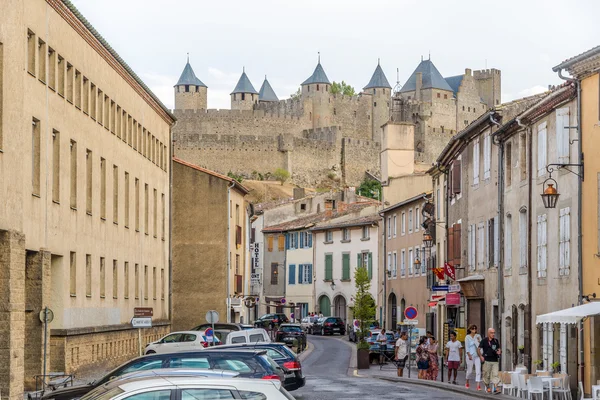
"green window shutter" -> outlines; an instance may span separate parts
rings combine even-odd
[[[350,280],[350,254],[347,253],[342,255],[343,268],[342,275],[342,280]]]
[[[356,268],[362,267],[361,266],[361,261],[362,253],[357,253],[357,261]]]
[[[370,251],[368,254],[368,275],[369,279],[372,279],[372,254]]]
[[[333,255],[329,254],[325,256],[325,280],[332,280],[332,256]]]

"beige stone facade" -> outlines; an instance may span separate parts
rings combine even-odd
[[[22,398],[24,384],[30,389],[34,376],[42,373],[43,328],[37,315],[46,305],[54,312],[54,319],[50,324],[49,372],[82,373],[91,366],[112,366],[120,361],[114,349],[124,345],[125,336],[134,334],[129,324],[135,306],[153,307],[155,323],[169,320],[169,232],[168,228],[170,131],[174,118],[130,69],[76,11],[70,3],[56,0],[12,0],[4,3],[0,24],[0,152],[0,249],[1,295],[3,328],[0,355],[0,390],[2,397]],[[166,330],[162,325],[145,332],[147,336],[158,335]],[[121,339],[112,334],[118,330],[122,333]]]
[[[244,187],[232,179],[174,158],[173,165],[173,235],[172,239],[173,253],[173,314],[172,321],[174,330],[187,330],[206,322],[205,317],[207,310],[217,310],[220,322],[248,322],[247,310],[242,299],[249,293],[249,281],[246,271],[246,263],[248,255],[247,234],[247,212],[244,197],[248,192]]]

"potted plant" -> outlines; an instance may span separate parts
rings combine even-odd
[[[518,350],[520,354],[523,354],[524,352],[524,347],[525,346],[522,345],[518,346]]]
[[[533,364],[536,368],[536,370],[540,370],[539,369],[543,364],[543,360],[537,359],[539,360],[535,360],[532,362]]]
[[[370,368],[369,353],[370,346],[366,339],[368,333],[369,321],[375,316],[375,307],[369,292],[371,283],[369,278],[367,269],[361,266],[356,268],[354,275],[355,281],[356,293],[354,297],[354,316],[359,322],[359,326],[357,332],[357,365],[358,369],[366,369]]]
[[[560,362],[558,361],[551,363],[551,366],[554,372],[559,373],[561,372],[561,369]]]

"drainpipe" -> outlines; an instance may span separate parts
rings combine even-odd
[[[388,228],[386,225],[386,219],[384,213],[379,213],[383,220],[383,232],[382,236],[383,246],[383,262],[384,266],[383,271],[383,292],[382,307],[383,311],[382,326],[383,328],[387,328],[386,323],[386,315],[387,307],[386,309],[387,299],[387,252],[386,233]],[[396,327],[392,327],[393,330]]]
[[[528,155],[528,178],[528,208],[529,212],[528,225],[528,272],[527,279],[528,291],[527,302],[530,311],[533,297],[532,291],[533,285],[533,278],[532,235],[531,235],[533,223],[532,213],[533,209],[533,178],[534,174],[532,172],[532,130],[525,125],[518,119],[515,120],[520,127],[525,128],[527,137]],[[532,333],[533,331],[531,318],[524,318],[528,336],[524,340],[524,355],[529,353],[529,358],[526,366],[530,371],[531,363],[531,349]]]
[[[503,280],[504,276],[503,260],[504,252],[500,250],[504,248],[504,163],[504,143],[499,140],[496,141],[496,135],[492,133],[492,142],[497,145],[499,150],[498,161],[498,221],[499,227],[498,232],[498,253],[499,257],[498,274],[498,307],[499,313],[496,330],[497,332],[497,337],[502,338],[502,326],[504,307],[504,284]],[[490,123],[500,128],[501,124],[493,118],[493,112],[490,112],[489,117]]]
[[[577,220],[578,242],[578,266],[579,285],[578,305],[583,304],[583,278],[582,255],[582,186],[583,178],[580,178],[578,182],[578,215]],[[572,82],[576,85],[577,91],[577,119],[578,153],[579,163],[583,165],[584,160],[584,156],[582,148],[581,121],[581,83],[579,80],[563,76],[561,68],[558,72],[558,76],[565,81]],[[578,339],[580,368],[579,369],[579,381],[583,382],[585,369],[584,360],[583,323],[581,320],[578,325],[579,332]],[[584,177],[584,170],[582,165],[581,176]]]
[[[232,180],[231,185],[227,187],[227,251],[227,266],[226,277],[227,287],[226,291],[227,297],[226,302],[227,306],[226,309],[227,319],[226,317],[227,323],[231,323],[231,314],[230,281],[231,257],[231,239],[230,235],[231,219],[231,195],[230,191],[235,185],[235,181]]]
[[[169,172],[169,217],[168,236],[169,234],[168,243],[168,271],[169,275],[168,280],[169,280],[168,297],[168,316],[172,328],[173,320],[173,303],[172,299],[173,293],[173,277],[172,244],[173,228],[172,230],[173,222],[173,168],[174,148],[175,140],[172,139],[172,132],[177,124],[176,120],[170,128],[169,133],[171,145],[169,147],[169,160],[168,164]]]

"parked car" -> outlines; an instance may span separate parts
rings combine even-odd
[[[299,324],[281,324],[275,334],[275,342],[282,342],[291,347],[296,339],[297,344],[299,351],[303,350],[306,346],[306,335]]]
[[[285,378],[284,383],[284,388],[289,391],[295,390],[305,385],[305,378],[303,372],[301,363],[296,353],[289,349],[287,345],[283,343],[251,343],[243,344],[223,345],[219,347],[207,349],[206,351],[218,351],[222,349],[228,350],[241,349],[249,349],[266,350],[266,354],[277,364],[284,369]]]
[[[226,340],[226,344],[248,343],[259,342],[270,342],[271,340],[268,333],[265,329],[259,328],[255,328],[251,329],[245,330],[240,331],[232,332],[227,336]]]
[[[356,319],[354,319],[352,325],[353,326],[348,326],[349,341],[354,342],[358,341],[358,333],[360,321]],[[369,325],[369,330],[378,329],[379,329],[379,325],[377,321],[372,321]]]
[[[215,323],[214,326],[214,335],[223,343],[225,343],[227,337],[230,332],[236,331],[240,331],[244,329],[241,324],[233,323]],[[196,331],[204,331],[208,328],[212,328],[212,324],[206,323],[195,327],[191,330]]]
[[[331,334],[331,335],[336,334],[345,335],[345,325],[342,319],[338,317],[322,317],[315,322],[312,329],[314,334],[318,334],[322,335]]]
[[[273,322],[274,324],[289,323],[289,318],[285,314],[281,313],[275,313],[271,314],[266,314],[257,319],[254,323],[254,326],[258,328],[269,328],[270,323]]]
[[[97,388],[83,399],[88,400],[119,400],[133,397],[142,399],[163,400],[177,399],[186,400],[219,399],[252,399],[291,400],[295,399],[282,387],[280,382],[273,380],[265,380],[234,378],[208,378],[198,379],[194,377],[183,376],[175,377],[170,376],[166,379],[160,376],[150,378],[134,378],[109,382]]]
[[[118,367],[101,378],[95,381],[86,384],[57,389],[46,393],[41,398],[45,400],[71,400],[78,399],[95,388],[123,375],[128,373],[156,369],[182,368],[187,369],[214,369],[238,372],[240,377],[268,379],[279,379],[282,383],[285,379],[284,370],[270,358],[265,350],[221,350],[216,348],[211,350],[156,354],[148,355],[136,358]]]
[[[369,331],[369,335],[366,339],[370,346],[369,352],[369,357],[370,361],[377,360],[380,354],[380,344],[376,341],[377,337],[381,331],[378,329],[373,329]],[[386,331],[386,349],[384,350],[385,354],[389,357],[393,356],[395,352],[395,344],[396,340],[394,336],[393,332]]]
[[[164,353],[200,350],[209,347],[211,344],[216,345],[222,344],[217,337],[213,336],[211,341],[204,333],[204,331],[183,331],[181,332],[174,332],[167,335],[157,341],[153,342],[147,344],[144,352],[145,354]]]
[[[312,328],[314,324],[318,319],[320,317],[316,316],[307,316],[301,320],[301,324],[300,324],[303,330],[309,334],[312,334]]]

